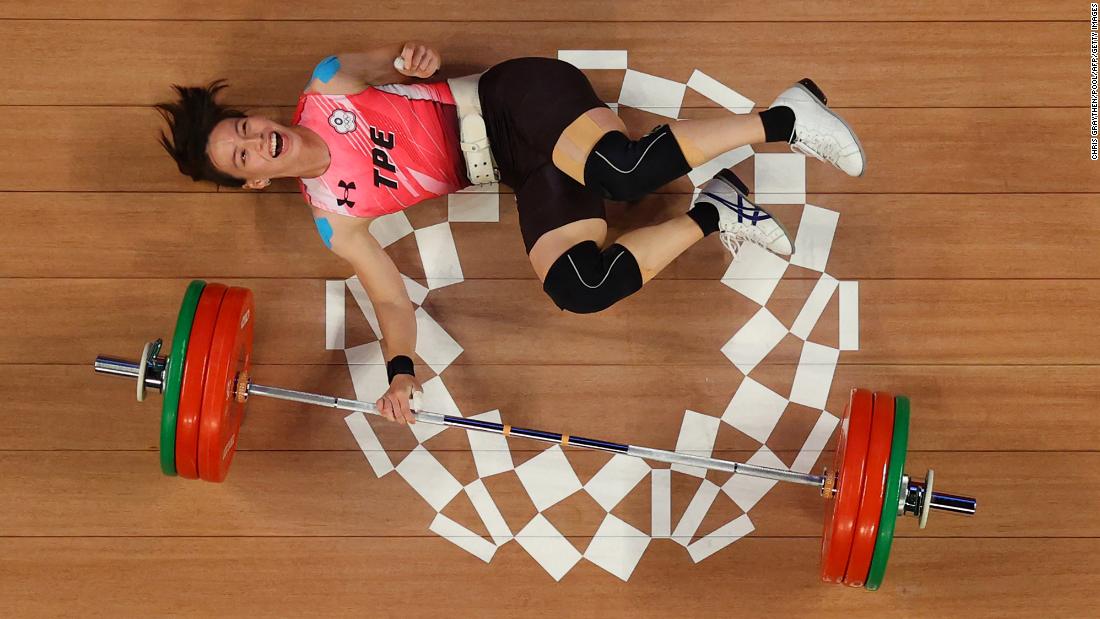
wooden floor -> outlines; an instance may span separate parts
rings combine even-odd
[[[897,2],[670,0],[453,3],[440,1],[370,3],[322,0],[296,5],[250,0],[118,0],[113,3],[0,1],[0,113],[0,209],[0,604],[2,617],[288,616],[1093,617],[1100,580],[1100,414],[1100,166],[1088,159],[1088,3],[1078,1],[999,3],[976,0]],[[820,502],[808,488],[779,485],[751,510],[754,532],[697,564],[672,540],[654,540],[626,582],[583,560],[558,583],[515,542],[504,544],[488,564],[427,530],[436,512],[395,474],[377,479],[340,414],[270,401],[253,401],[232,473],[224,486],[160,477],[157,467],[158,403],[137,405],[128,384],[94,376],[90,366],[97,353],[136,358],[144,341],[170,335],[181,293],[194,276],[251,287],[257,299],[257,381],[353,396],[344,352],[325,348],[326,282],[352,275],[322,244],[292,183],[281,182],[262,194],[220,190],[182,178],[155,141],[159,119],[150,106],[170,96],[169,85],[230,78],[230,101],[286,117],[314,62],[327,55],[415,37],[439,47],[450,75],[474,72],[506,58],[576,49],[628,49],[631,68],[684,83],[697,68],[762,105],[793,80],[812,75],[859,133],[870,160],[864,178],[850,179],[815,161],[806,165],[807,202],[841,213],[827,272],[840,280],[859,280],[860,350],[842,352],[826,410],[839,414],[849,385],[908,392],[914,404],[909,470],[935,467],[941,488],[980,497],[980,514],[970,519],[936,515],[926,531],[902,521],[885,586],[877,594],[818,583]],[[692,248],[638,295],[596,317],[563,315],[545,298],[523,254],[513,200],[503,195],[500,222],[452,225],[466,282],[432,292],[425,307],[465,350],[442,374],[459,409],[469,414],[496,409],[514,423],[673,449],[685,409],[720,416],[743,377],[719,349],[758,307],[719,283],[729,258],[714,238]],[[581,492],[545,513],[578,550],[595,535],[605,512]],[[628,212],[611,208],[616,230],[683,212],[692,186],[683,178]],[[792,404],[766,446],[790,466],[818,412]],[[767,305],[784,324],[792,322],[820,274],[792,266]],[[788,335],[751,377],[788,394],[802,342]],[[477,478],[466,438],[453,429],[432,440],[432,452],[462,484]],[[514,477],[487,481],[513,533],[537,511]],[[613,515],[644,532],[650,528],[649,490],[616,506]],[[388,248],[401,270],[423,283],[421,256],[412,235]],[[733,431],[719,435],[715,456],[744,460],[760,445]],[[417,444],[401,427],[376,426],[395,463]],[[416,228],[446,220],[447,202],[439,199],[409,210]],[[608,460],[602,453],[569,452],[569,460],[584,483]],[[671,487],[674,524],[702,481],[685,476]],[[689,89],[681,116],[706,117],[729,113]],[[347,346],[373,340],[349,293]],[[599,94],[615,101],[622,70],[589,72]],[[839,316],[835,297],[814,332],[834,347]],[[711,532],[738,512],[728,498],[699,528]],[[651,113],[622,109],[627,125],[643,132],[661,120]],[[458,522],[477,522],[470,504],[457,502],[442,512]],[[539,445],[511,443],[516,465],[540,453]],[[794,228],[802,205],[776,208]]]

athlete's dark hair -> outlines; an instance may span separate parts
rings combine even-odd
[[[243,180],[221,172],[215,168],[206,151],[210,133],[219,122],[228,118],[238,118],[246,116],[242,111],[219,104],[216,100],[218,92],[228,86],[222,78],[202,87],[186,87],[172,85],[179,96],[179,101],[156,104],[156,108],[168,123],[171,139],[162,131],[159,142],[176,162],[181,173],[190,177],[195,181],[210,181],[226,187],[240,187]]]

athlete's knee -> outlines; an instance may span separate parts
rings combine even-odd
[[[636,200],[692,170],[685,157],[669,126],[661,125],[642,138],[635,141],[619,131],[612,131],[606,134],[597,142],[585,163],[584,174],[585,186],[600,189],[607,198],[622,201]]]
[[[640,268],[634,256],[623,246],[616,244],[601,252],[595,241],[585,241],[569,249],[550,267],[544,282],[544,290],[561,310],[584,314],[598,312],[610,307],[620,300],[638,291],[643,284]]]

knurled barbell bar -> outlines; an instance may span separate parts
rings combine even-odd
[[[882,392],[853,389],[840,423],[840,435],[832,467],[816,475],[718,459],[416,410],[415,421],[626,455],[664,463],[698,467],[816,487],[832,506],[826,510],[822,549],[822,580],[875,590],[882,583],[897,519],[907,514],[916,517],[922,530],[932,509],[973,516],[976,510],[976,499],[933,491],[934,473],[930,468],[923,483],[904,474],[909,422],[909,399]],[[144,401],[147,389],[163,393],[160,453],[163,473],[218,482],[224,480],[236,449],[244,404],[253,395],[376,415],[380,414],[375,405],[368,402],[256,384],[250,376],[254,317],[253,296],[251,290],[195,280],[187,287],[177,320],[169,356],[161,357],[162,339],[145,344],[138,362],[101,356],[94,361],[95,372],[137,380],[137,401]]]

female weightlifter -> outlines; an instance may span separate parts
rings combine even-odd
[[[477,184],[501,181],[514,189],[524,245],[543,289],[560,309],[578,313],[600,312],[637,291],[688,247],[715,231],[734,255],[743,242],[752,242],[779,254],[791,254],[792,244],[782,225],[765,210],[747,200],[748,189],[727,169],[703,185],[699,197],[687,213],[656,225],[629,230],[607,247],[604,199],[634,201],[725,152],[744,145],[778,141],[858,177],[866,167],[863,149],[851,128],[825,105],[825,97],[809,79],[787,88],[763,113],[674,121],[633,140],[619,117],[597,97],[583,72],[568,63],[548,58],[520,58],[499,63],[482,74],[449,80],[431,80],[442,64],[438,51],[413,41],[365,52],[328,57],[317,64],[289,126],[218,104],[216,97],[225,84],[219,80],[205,87],[175,87],[179,100],[157,106],[168,122],[171,138],[162,133],[161,141],[185,176],[226,186],[263,189],[276,177],[296,177],[326,247],[350,263],[371,299],[386,343],[390,387],[376,404],[388,420],[413,422],[408,398],[421,387],[413,373],[416,328],[414,310],[397,267],[367,229],[374,218]]]

